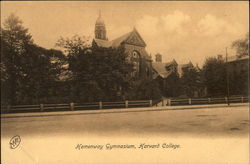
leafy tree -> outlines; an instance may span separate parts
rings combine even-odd
[[[57,45],[66,49],[69,66],[69,70],[71,73],[70,81],[71,79],[71,97],[72,101],[104,101],[114,101],[122,98],[122,96],[128,87],[129,86],[130,78],[128,75],[132,70],[132,65],[126,62],[126,55],[123,48],[121,47],[117,49],[109,48],[104,48],[96,46],[91,47],[87,44],[87,41],[80,37],[76,36],[70,39],[66,38],[66,39],[61,38],[58,42]]]
[[[7,101],[12,104],[16,103],[18,91],[17,88],[20,82],[21,71],[20,68],[22,56],[24,54],[25,50],[25,46],[33,43],[33,41],[30,34],[28,33],[28,29],[24,28],[22,25],[22,21],[17,17],[13,14],[12,14],[4,21],[3,26],[3,28],[1,28],[1,73],[6,76],[1,77],[2,89],[3,89],[1,94],[3,99]]]
[[[207,58],[203,67],[203,72],[202,70],[205,86],[206,84],[208,96],[222,96],[226,95],[227,91],[226,86],[227,86],[226,79],[226,70],[225,63],[221,60],[219,60],[214,57],[209,57],[211,58]]]
[[[63,55],[60,51],[54,50],[48,50],[38,46],[34,44],[31,36],[28,32],[28,29],[22,26],[22,21],[15,15],[11,14],[5,21],[1,30],[1,74],[4,76],[1,76],[2,90],[1,94],[3,99],[2,102],[9,104],[24,104],[39,103],[46,102],[49,97],[54,93],[53,88],[55,85],[56,80],[58,80],[62,69],[61,68],[63,64]]]
[[[65,53],[69,56],[76,56],[85,51],[89,48],[90,48],[89,39],[88,37],[75,35],[74,36],[70,38],[66,38],[60,37],[56,44],[57,47],[60,47],[64,49]]]
[[[177,97],[179,95],[180,91],[180,80],[179,76],[177,72],[172,72],[171,75],[169,75],[167,79],[163,79],[165,80],[166,87],[165,85],[164,95],[167,97]]]
[[[201,72],[195,67],[189,67],[185,69],[183,69],[183,75],[180,79],[180,86],[182,93],[183,94],[188,96],[189,97],[193,97],[194,95],[194,91],[198,91],[202,86],[201,76]]]
[[[162,96],[161,92],[159,88],[159,84],[154,80],[151,80],[146,78],[147,79],[143,79],[136,81],[132,82],[129,89],[128,90],[125,95],[126,99],[133,100],[156,100],[161,98]]]
[[[27,103],[48,103],[50,97],[57,96],[56,92],[58,92],[54,90],[59,89],[56,84],[60,79],[60,75],[63,70],[62,66],[65,62],[64,59],[64,55],[59,51],[53,49],[49,50],[39,47],[35,45],[28,45],[30,46],[26,49],[26,53],[22,57],[23,64],[21,68],[22,74],[21,84],[20,88],[22,92],[22,97],[27,97]]]
[[[234,68],[232,64],[229,64],[229,68],[230,67],[237,70],[230,71],[229,78],[230,83],[229,84],[230,93],[233,94],[239,95],[240,94],[247,95],[249,90],[248,91],[249,79],[249,67],[245,66],[249,63],[242,63],[238,68]],[[238,57],[250,56],[249,55],[249,33],[247,33],[244,38],[240,39],[237,40],[232,43],[232,48],[236,49],[236,53]],[[239,65],[239,63],[235,63],[235,66]],[[242,61],[240,62],[245,62],[243,61]],[[247,68],[244,68],[245,67]]]
[[[248,95],[248,87],[249,83],[248,70],[240,70],[242,71],[238,72],[237,71],[233,73],[234,72],[230,72],[229,77],[229,91],[230,95]]]
[[[240,39],[239,39],[233,42],[232,44],[232,48],[235,48],[236,50],[236,52],[239,57],[244,56],[250,55],[249,54],[249,33],[247,33],[245,37],[246,38]]]

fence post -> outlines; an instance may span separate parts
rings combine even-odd
[[[171,99],[168,99],[168,105],[171,106]]]
[[[40,104],[40,111],[43,112],[44,110],[44,104]]]
[[[188,99],[189,105],[193,104],[192,103],[191,98]]]
[[[101,100],[99,103],[99,109],[102,109],[102,105],[103,107]]]
[[[149,100],[149,105],[151,108],[152,104],[152,100]]]
[[[128,100],[125,100],[125,108],[128,108]]]
[[[241,101],[243,104],[244,100],[244,97],[241,97]]]
[[[74,103],[72,103],[74,102],[70,103],[70,108],[73,112],[74,108]]]
[[[9,113],[11,109],[11,106],[9,105],[7,105],[7,113]]]
[[[211,98],[208,98],[208,103],[212,102],[211,101]]]

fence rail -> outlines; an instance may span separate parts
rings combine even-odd
[[[25,105],[5,106],[1,106],[1,113],[13,113],[32,112],[42,112],[61,111],[67,111],[72,110],[70,111],[77,110],[94,110],[103,109],[122,108],[141,107],[147,107],[152,106],[154,105],[152,100],[138,100],[136,101],[129,101],[109,102],[99,102],[83,103],[79,103],[59,104],[49,104],[29,105]]]
[[[235,103],[242,103],[249,102],[249,97],[246,97],[241,96],[237,97],[232,97],[226,98],[228,97],[214,98],[196,98],[190,99],[192,98],[186,99],[167,99],[165,105],[172,105],[170,106],[177,105],[191,105],[208,104],[212,104]]]
[[[45,112],[58,111],[89,110],[105,109],[120,108],[144,107],[157,106],[167,106],[188,105],[210,104],[221,104],[226,103],[224,104],[233,103],[242,103],[249,102],[249,97],[245,97],[241,96],[237,97],[233,96],[235,97],[228,97],[230,98],[225,97],[219,98],[200,98],[174,99],[169,99],[147,100],[126,101],[112,102],[100,102],[84,103],[80,103],[58,104],[47,104],[31,105],[1,106],[1,113],[11,113],[32,112]]]

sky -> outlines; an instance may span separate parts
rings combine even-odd
[[[75,35],[94,37],[94,26],[100,10],[107,29],[107,37],[111,40],[131,31],[135,27],[143,38],[147,45],[146,49],[153,57],[157,53],[163,54],[163,62],[168,62],[174,59],[180,64],[188,63],[190,61],[194,64],[201,66],[207,57],[214,56],[221,54],[225,55],[225,50],[228,46],[228,55],[231,56],[235,54],[234,50],[230,48],[231,44],[234,40],[244,38],[249,29],[249,12],[248,1],[215,1],[211,2],[207,1],[147,1],[143,2],[135,1],[136,2],[128,1],[124,2],[114,1],[92,1],[23,1],[17,2],[5,1],[1,1],[1,24],[12,13],[18,16],[23,22],[23,26],[29,29],[35,43],[46,48],[58,48],[54,45],[60,37],[71,37]]]

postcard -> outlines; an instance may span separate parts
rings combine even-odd
[[[1,163],[6,164],[146,164],[249,164],[249,159],[249,52],[249,1],[1,1]]]

